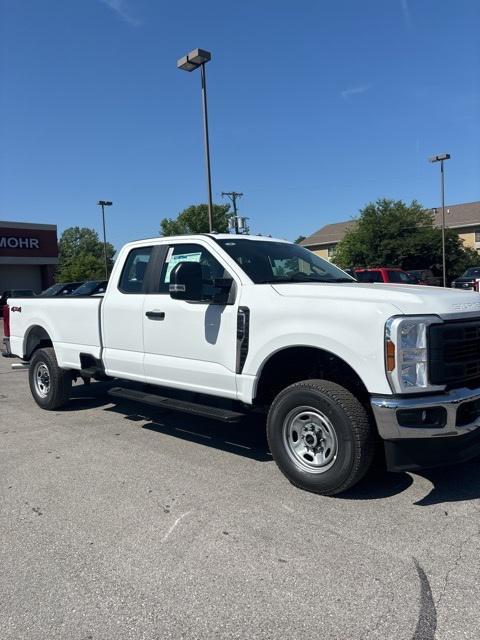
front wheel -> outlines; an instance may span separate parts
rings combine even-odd
[[[30,362],[29,373],[29,383],[31,392],[35,401],[41,408],[49,410],[55,410],[65,405],[70,397],[72,382],[72,377],[70,373],[60,368],[58,365],[54,349],[50,347],[36,350]]]
[[[356,397],[338,384],[322,380],[305,380],[287,387],[274,400],[269,411],[267,423],[267,435],[272,456],[282,472],[297,487],[323,495],[334,495],[345,491],[357,483],[367,471],[372,461],[374,450],[373,430],[366,410]]]

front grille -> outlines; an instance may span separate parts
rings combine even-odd
[[[471,321],[461,322],[447,322],[443,324],[431,325],[429,331],[429,377],[431,384],[459,386],[472,379],[480,377],[480,318]]]

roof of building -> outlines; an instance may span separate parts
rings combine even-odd
[[[445,210],[445,226],[448,228],[457,228],[480,225],[480,200],[475,202],[452,205],[446,205]],[[303,240],[300,244],[307,247],[335,245],[343,239],[348,229],[355,225],[356,219],[348,221],[329,224],[321,228]],[[442,208],[438,207],[431,210],[434,215],[434,224],[440,227],[442,223]]]
[[[335,244],[342,240],[350,226],[355,224],[355,219],[350,221],[334,223],[326,225],[308,237],[301,241],[301,245],[305,246],[322,245]]]
[[[446,205],[445,210],[445,226],[449,228],[457,228],[465,226],[476,225],[480,225],[480,201],[475,201],[475,202],[453,205]],[[442,225],[442,207],[438,207],[434,209],[434,222],[437,227]]]

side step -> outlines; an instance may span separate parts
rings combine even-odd
[[[208,418],[230,423],[239,421],[246,414],[235,411],[192,402],[185,401],[143,392],[136,390],[119,387],[113,387],[107,393],[113,397],[131,401],[136,401],[156,407],[193,414]]]

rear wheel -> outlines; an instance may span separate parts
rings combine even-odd
[[[34,399],[37,404],[44,409],[51,410],[57,409],[63,406],[67,403],[70,396],[72,382],[72,378],[70,373],[60,368],[58,365],[54,349],[50,347],[36,350],[32,357],[29,369],[29,383],[31,392]]]
[[[283,473],[294,485],[306,490],[325,495],[333,495],[343,492],[358,482],[367,471],[372,461],[374,450],[373,430],[366,410],[356,397],[347,390],[336,383],[320,380],[306,380],[287,387],[274,400],[269,412],[267,424],[267,434],[272,456]]]

